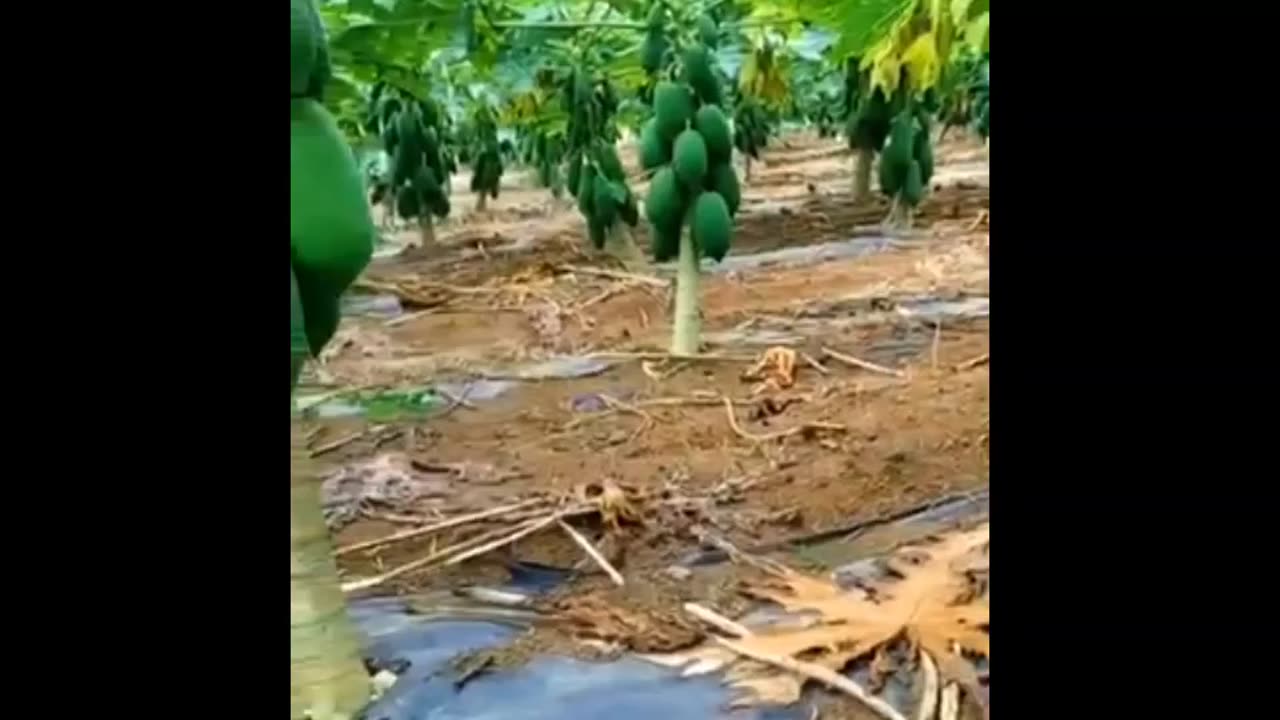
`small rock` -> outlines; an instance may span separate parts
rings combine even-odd
[[[665,575],[677,581],[684,581],[688,579],[692,576],[692,571],[686,567],[675,565],[673,565],[668,567],[663,571]]]

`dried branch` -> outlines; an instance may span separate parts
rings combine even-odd
[[[600,276],[612,279],[631,281],[648,284],[657,287],[665,288],[670,285],[669,281],[650,276],[591,267],[567,265],[557,265],[556,269],[566,272]]]
[[[752,631],[739,623],[696,603],[685,603],[683,607],[688,614],[705,623],[733,637],[742,638],[752,636]]]
[[[544,498],[534,498],[517,503],[459,516],[419,528],[403,531],[387,536],[342,547],[335,550],[334,555],[338,557],[359,551],[420,537],[451,528],[494,517],[549,502]]]
[[[622,576],[595,548],[589,541],[563,520],[559,520],[558,524],[574,542],[580,546],[586,553],[610,578],[618,587],[624,586],[625,582]]]
[[[968,370],[988,363],[989,361],[989,352],[988,352],[957,364],[955,368],[958,371]]]
[[[732,400],[726,397],[722,401],[725,407],[728,420],[731,428],[735,434],[744,439],[756,443],[762,443],[787,437],[811,430],[826,430],[836,432],[847,432],[847,427],[840,424],[815,421],[805,423],[789,429],[763,435],[752,434],[742,428],[738,423],[734,412]]]
[[[838,690],[858,700],[875,713],[886,720],[907,720],[898,711],[886,702],[876,697],[852,680],[823,666],[785,656],[769,654],[744,647],[737,643],[717,637],[710,636],[714,642],[744,657],[787,670],[824,684],[833,689]]]
[[[899,370],[889,368],[839,352],[827,347],[823,347],[822,351],[825,356],[841,362],[847,365],[890,376],[900,378],[906,377],[905,373]]]

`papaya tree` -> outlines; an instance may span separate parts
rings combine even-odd
[[[496,199],[499,194],[501,179],[505,171],[502,146],[498,136],[498,128],[494,111],[489,101],[484,98],[474,98],[465,121],[460,130],[462,141],[466,148],[464,160],[470,164],[472,171],[470,188],[476,195],[475,211],[485,212],[488,198]]]
[[[450,135],[447,116],[432,98],[417,99],[405,91],[375,84],[370,122],[377,123],[385,152],[389,160],[385,175],[373,184],[371,199],[374,204],[384,202],[388,211],[406,220],[417,220],[423,246],[431,246],[435,241],[433,218],[446,218],[450,212],[449,191],[451,174],[456,170],[456,163],[448,146]]]
[[[851,109],[850,140],[859,151],[855,173],[855,194],[864,195],[868,188],[871,163],[877,150],[881,153],[879,176],[881,192],[893,199],[887,223],[892,226],[909,225],[913,209],[924,195],[932,165],[931,117],[938,88],[956,40],[976,46],[986,46],[990,0],[958,0],[954,3],[925,0],[841,0],[831,3],[799,0],[796,7],[802,16],[825,25],[841,35],[833,52],[837,57],[856,61],[858,98],[868,100]],[[885,128],[883,110],[889,106],[888,133],[882,138],[879,131]]]
[[[728,253],[733,233],[733,219],[740,202],[740,187],[732,163],[733,141],[728,119],[722,107],[726,97],[722,81],[713,68],[712,48],[708,41],[718,37],[713,17],[679,30],[665,24],[665,9],[659,4],[650,15],[647,43],[651,43],[657,28],[662,28],[665,66],[659,68],[652,92],[653,114],[640,133],[641,164],[653,174],[644,208],[650,225],[652,254],[659,263],[676,258],[677,269],[671,354],[696,355],[700,342],[699,284],[700,258],[704,256],[719,262]]]

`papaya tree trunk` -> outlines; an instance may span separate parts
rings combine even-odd
[[[989,152],[989,148],[990,140],[989,142],[989,135],[984,141],[984,153],[989,166],[990,157]]]
[[[383,224],[387,229],[394,230],[396,217],[395,198],[395,193],[389,190],[387,195],[383,200],[384,213]]]
[[[435,237],[433,216],[429,211],[420,216],[419,221],[419,225],[422,247],[430,247],[435,245]]]
[[[340,586],[327,527],[322,514],[320,477],[315,471],[297,432],[292,438],[290,512],[291,518],[291,719],[296,720],[350,720],[370,701],[371,684],[361,659],[358,637],[346,610],[345,598]]]
[[[607,232],[604,249],[611,256],[616,259],[630,272],[648,267],[649,263],[647,259],[637,246],[630,228],[623,222],[616,220]]]
[[[697,354],[700,338],[699,287],[700,266],[698,256],[689,230],[686,226],[681,232],[677,262],[673,332],[671,351],[672,355],[692,355]]]
[[[856,153],[854,175],[853,202],[860,202],[871,195],[871,176],[875,152],[868,148],[859,148]]]
[[[487,206],[488,195],[483,192],[477,196],[477,200],[475,206],[475,212],[483,212],[486,210]]]
[[[752,158],[748,155],[746,155],[744,163],[744,181],[749,181],[751,178],[752,162]]]

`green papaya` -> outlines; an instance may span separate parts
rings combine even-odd
[[[685,187],[694,190],[701,188],[707,172],[708,164],[708,157],[707,146],[701,134],[695,130],[689,129],[679,134],[674,145],[672,166],[678,178]]]
[[[618,216],[620,220],[629,226],[634,227],[638,224],[639,218],[639,211],[635,196],[629,191],[627,191],[625,200],[618,208]]]
[[[389,155],[394,155],[398,142],[397,129],[395,124],[389,124],[382,130],[382,138],[384,151]]]
[[[587,222],[588,238],[592,245],[597,249],[603,249],[607,238],[608,226],[597,217],[588,217]]]
[[[660,169],[653,177],[645,203],[645,214],[651,225],[667,227],[680,225],[683,219],[684,199],[673,169],[668,166]]]
[[[723,197],[728,207],[731,216],[735,216],[741,202],[740,185],[735,170],[730,162],[724,162],[713,165],[708,173],[707,187]]]
[[[574,152],[569,158],[568,163],[569,165],[567,173],[567,185],[572,195],[576,198],[579,192],[582,166],[582,157],[580,153]]]
[[[718,102],[720,98],[720,92],[719,81],[712,69],[712,59],[708,48],[701,44],[693,44],[685,49],[682,56],[683,66],[682,78],[696,93],[703,102]]]
[[[651,251],[656,262],[665,262],[675,259],[679,253],[679,242],[682,226],[678,224],[667,226],[650,224],[650,237]]]
[[[613,143],[603,142],[597,152],[597,161],[601,172],[608,180],[621,181],[625,180],[626,176],[623,166]]]
[[[649,28],[641,47],[641,64],[646,73],[652,75],[660,69],[662,60],[666,52],[668,44],[660,25],[657,29]]]
[[[732,139],[727,119],[722,111],[717,105],[705,104],[695,114],[693,126],[705,143],[709,162],[726,162],[731,158],[732,150]]]
[[[930,128],[926,124],[916,133],[915,138],[913,158],[919,165],[922,182],[926,186],[933,176],[934,168],[934,161]]]
[[[686,129],[693,115],[693,100],[687,86],[663,80],[656,85],[654,93],[654,102],[655,118],[660,136],[668,143]]]
[[[290,219],[291,249],[296,259],[295,272],[302,270],[336,299],[350,285],[371,259],[376,233],[365,196],[364,182],[351,150],[332,117],[319,103],[311,100],[291,100],[291,215]]]
[[[335,333],[340,321],[340,294],[335,295],[327,288],[324,280],[318,278],[304,268],[294,264],[294,271],[302,313],[303,325],[307,345],[311,355],[318,355]]]
[[[703,14],[697,21],[697,25],[698,35],[702,43],[708,47],[715,48],[718,42],[719,31],[716,22],[708,14]]]
[[[592,217],[606,227],[611,226],[617,218],[618,203],[614,195],[612,184],[602,172],[595,176],[592,191]]]
[[[886,156],[882,154],[879,161],[878,178],[880,191],[886,196],[891,197],[897,195],[905,180],[908,167],[902,165],[898,165],[888,162]]]
[[[640,157],[642,167],[646,170],[650,170],[666,164],[670,161],[670,143],[663,139],[658,129],[656,118],[651,118],[642,128],[640,139]]]
[[[595,181],[597,173],[596,168],[592,165],[584,163],[580,175],[577,196],[579,210],[583,216],[589,219],[595,215],[594,202]]]
[[[310,86],[320,47],[325,44],[324,37],[317,33],[317,12],[311,0],[291,0],[291,95],[295,97],[303,97]]]
[[[901,196],[908,206],[913,207],[917,206],[924,197],[924,184],[922,178],[922,168],[917,161],[911,159],[901,189]]]
[[[296,385],[302,368],[307,358],[310,354],[310,347],[306,333],[304,314],[296,275],[291,268],[291,357],[292,361],[291,392]]]
[[[905,173],[906,166],[911,161],[914,148],[915,120],[909,112],[902,112],[894,117],[890,129],[888,144],[884,149],[882,161],[899,168]]]
[[[437,179],[434,171],[430,168],[424,166],[419,168],[413,180],[412,184],[415,190],[420,194],[422,198],[429,202],[434,202],[438,197],[443,195],[440,183]]]
[[[404,185],[397,190],[396,201],[396,210],[399,217],[406,220],[418,217],[422,211],[422,195],[418,189],[411,185]]]
[[[729,250],[733,227],[729,209],[724,198],[712,191],[700,193],[694,205],[691,227],[692,237],[701,254],[718,261],[722,260]]]

